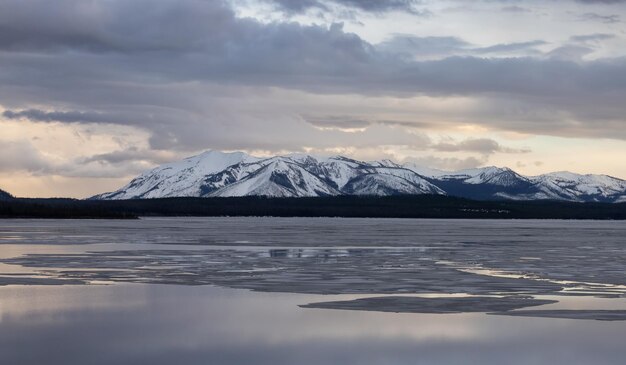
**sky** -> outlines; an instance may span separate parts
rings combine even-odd
[[[0,0],[0,188],[22,197],[86,197],[118,188],[146,169],[207,150],[244,151],[261,157],[298,151],[319,155],[343,155],[362,160],[389,159],[449,170],[486,166],[507,166],[526,176],[565,170],[581,173],[602,173],[626,179],[626,0],[173,0]]]

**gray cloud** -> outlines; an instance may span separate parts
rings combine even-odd
[[[612,39],[616,37],[614,34],[598,33],[593,33],[595,34],[587,34],[574,36],[570,37],[570,40],[574,42],[580,42],[584,43],[589,42],[593,42],[607,40]]]
[[[83,2],[78,0],[28,1],[7,0],[0,3],[0,97],[6,118],[25,118],[42,121],[126,124],[151,131],[151,147],[156,149],[257,148],[270,150],[297,149],[308,144],[330,147],[345,143],[345,135],[324,133],[298,120],[306,110],[272,110],[264,105],[270,97],[267,90],[279,89],[300,90],[309,94],[385,96],[403,97],[426,95],[435,97],[469,96],[488,101],[489,107],[472,118],[499,129],[562,135],[579,135],[626,138],[623,126],[623,101],[626,97],[626,60],[622,58],[572,62],[572,57],[537,57],[495,58],[453,55],[460,49],[471,48],[465,40],[452,37],[406,37],[382,44],[370,44],[337,24],[328,27],[287,22],[262,23],[248,18],[237,18],[228,5],[219,1],[184,0]],[[434,60],[412,60],[399,54],[412,46],[427,54],[442,54],[442,58]],[[380,143],[412,144],[411,137],[385,131]],[[353,145],[376,145],[377,134],[350,135],[358,139]],[[532,47],[543,41],[534,41],[490,47],[497,49]],[[376,127],[391,127],[377,122],[382,117],[372,116],[360,122],[374,121]],[[339,110],[329,111],[327,115],[350,115]]]
[[[471,47],[469,43],[457,37],[421,37],[405,34],[398,34],[376,45],[377,50],[393,54],[398,54],[407,57],[422,56],[448,56],[456,53],[460,51],[464,51]]]
[[[373,126],[382,126],[396,128],[402,128],[408,130],[415,130],[432,128],[437,126],[437,124],[417,121],[392,120],[386,119],[374,119],[361,116],[351,116],[347,115],[339,116],[327,116],[329,115],[319,116],[311,115],[302,117],[308,123],[316,127],[324,129],[350,130],[363,129]]]
[[[485,138],[478,139],[469,139],[458,142],[442,142],[431,146],[432,149],[444,152],[474,152],[489,155],[497,152],[506,153],[527,153],[531,151],[527,149],[514,149],[503,146],[494,140]]]
[[[145,161],[152,164],[160,164],[169,162],[180,156],[178,156],[165,152],[141,149],[135,147],[131,147],[123,150],[115,151],[107,153],[94,155],[87,157],[78,159],[79,163],[83,164],[95,162],[107,164],[116,164],[125,163],[131,161]]]
[[[512,6],[506,6],[501,8],[501,11],[505,12],[518,13],[526,13],[531,12],[531,10],[527,8],[515,5],[510,5]]]
[[[487,163],[488,159],[486,156],[461,158],[449,157],[425,156],[417,157],[405,159],[403,162],[411,162],[421,166],[426,166],[448,171],[454,171],[482,166]]]
[[[382,125],[396,127],[400,127],[410,129],[423,129],[434,128],[439,124],[430,122],[412,121],[390,120],[377,120],[376,123]]]
[[[443,58],[455,55],[476,56],[481,56],[489,54],[507,54],[523,52],[526,55],[536,55],[542,53],[535,48],[549,43],[542,40],[536,40],[524,42],[508,43],[497,44],[485,47],[477,47],[457,37],[421,37],[405,34],[398,34],[380,43],[375,45],[377,51],[400,55],[406,58],[423,58],[436,57]]]
[[[75,123],[111,123],[117,118],[101,113],[73,111],[54,111],[48,112],[36,109],[26,109],[28,110],[15,111],[7,110],[2,113],[2,116],[9,120],[22,119],[26,119],[31,121],[48,122]]]
[[[124,177],[137,174],[156,164],[167,162],[172,160],[171,154],[155,151],[136,150],[132,148],[124,151],[118,151],[107,154],[97,155],[86,158],[80,157],[63,162],[52,160],[43,155],[33,144],[26,140],[2,141],[2,154],[0,154],[0,172],[6,173],[25,172],[36,176],[51,175],[70,177]]]
[[[607,24],[620,23],[621,19],[620,15],[614,14],[600,14],[592,12],[582,14],[577,18],[582,21],[590,21],[599,22]]]
[[[577,45],[566,45],[557,48],[547,53],[547,56],[551,58],[566,61],[581,61],[583,57],[589,54],[593,53],[593,49],[589,47]]]
[[[293,13],[298,13],[306,11],[313,8],[317,9],[328,10],[327,4],[335,4],[350,8],[371,12],[406,11],[414,13],[420,13],[414,7],[422,2],[415,0],[265,0],[263,1],[273,3],[282,10]]]
[[[447,141],[435,143],[426,138],[421,137],[419,144],[413,143],[414,148],[425,150],[427,149],[442,152],[467,152],[478,153],[484,155],[490,155],[496,153],[529,153],[531,149],[516,149],[503,146],[495,140],[487,138],[468,139],[460,141]],[[364,129],[377,124],[388,126],[406,128],[413,128],[420,125],[415,123],[396,121],[372,121],[365,119],[357,119],[346,116],[327,116],[325,117],[306,117],[305,120],[309,123],[317,127],[329,129],[346,130]]]
[[[575,1],[583,3],[594,4],[613,4],[626,3],[626,0],[575,0]]]
[[[337,129],[342,130],[361,129],[369,126],[373,123],[368,120],[360,118],[353,118],[349,116],[334,116],[312,117],[305,116],[304,118],[306,122],[316,127],[322,128]]]
[[[97,1],[88,3],[78,0],[60,0],[54,4],[44,0],[33,0],[26,3],[14,0],[0,2],[0,49],[82,49],[94,52],[175,52],[185,49],[195,49],[207,46],[206,34],[212,34],[211,40],[224,35],[219,33],[233,20],[233,12],[221,1],[185,0],[182,6],[175,1],[123,1],[115,0],[108,2]]]
[[[22,140],[18,141],[1,141],[2,145],[2,153],[0,153],[0,172],[12,172],[16,171],[39,172],[46,170],[48,167],[48,163],[38,150],[27,140]]]
[[[554,90],[561,73],[549,74],[565,66],[571,73],[567,79],[595,77],[588,72],[601,72],[603,68],[623,68],[623,60],[604,61],[590,64],[586,67],[529,59],[481,59],[469,57],[452,57],[436,61],[410,62],[390,56],[354,35],[343,31],[339,24],[331,27],[305,26],[294,23],[261,24],[250,20],[238,20],[228,11],[214,5],[207,6],[221,16],[229,14],[230,18],[221,20],[224,30],[215,33],[205,32],[206,43],[215,46],[198,53],[192,48],[173,56],[163,55],[159,57],[135,55],[113,56],[84,54],[57,55],[43,59],[20,53],[6,56],[2,62],[9,69],[24,77],[25,69],[35,69],[35,77],[45,76],[37,72],[59,67],[59,72],[69,77],[55,80],[53,74],[38,82],[45,87],[47,82],[93,82],[93,76],[104,87],[111,86],[103,81],[121,81],[128,77],[144,83],[201,80],[269,86],[289,87],[321,92],[325,91],[379,93],[458,93],[499,91],[517,93],[546,89],[546,93],[566,90]],[[205,2],[194,1],[166,2],[172,6],[179,3],[181,17],[176,19],[177,24],[193,23],[196,17],[186,18],[184,14],[193,13],[186,7],[189,2],[192,9]],[[429,38],[424,42],[435,44],[439,41],[448,49],[451,43],[463,44],[463,40]],[[547,77],[518,84],[512,82],[518,77],[524,79],[527,73],[542,74]],[[147,15],[143,27],[150,29],[163,20],[158,16],[151,18]],[[144,38],[137,37],[135,44],[156,44],[152,36]],[[33,13],[30,19],[23,19],[36,28],[39,18]],[[96,62],[88,68],[76,67],[80,62]],[[69,36],[56,40],[60,43],[71,45]],[[8,28],[13,21],[6,16],[2,23]],[[128,2],[112,1],[123,9]],[[496,78],[484,79],[484,73],[500,76]],[[71,26],[60,33],[67,34],[76,26]],[[588,85],[573,86],[578,91]],[[63,0],[73,5],[75,1]],[[32,32],[22,37],[36,35]],[[528,42],[536,45],[542,41]],[[61,29],[67,25],[57,24]]]
[[[547,44],[547,42],[542,40],[533,40],[535,41],[519,42],[515,43],[499,44],[487,47],[477,48],[472,49],[472,53],[485,54],[492,53],[513,52],[523,50],[531,50],[538,46]]]

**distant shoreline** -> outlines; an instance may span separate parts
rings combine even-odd
[[[626,203],[579,203],[552,201],[480,201],[437,195],[415,195],[382,197],[368,196],[346,196],[303,198],[276,198],[254,197],[218,198],[173,198],[107,201],[64,199],[14,199],[0,202],[0,218],[100,219],[136,219],[140,217],[216,217],[220,216],[307,217],[385,218],[502,219],[626,220]]]

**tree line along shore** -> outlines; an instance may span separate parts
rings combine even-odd
[[[0,202],[0,218],[113,219],[135,219],[142,216],[266,216],[289,217],[361,217],[384,218],[456,218],[479,219],[583,219],[622,220],[626,219],[626,203],[578,203],[551,201],[478,201],[439,195],[417,195],[415,196],[389,196],[385,197],[365,196],[348,196],[305,198],[276,198],[254,197],[219,198],[175,198],[105,201],[95,200],[59,199],[13,199]]]

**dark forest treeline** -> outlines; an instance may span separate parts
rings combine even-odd
[[[134,218],[138,216],[221,216],[340,217],[431,218],[560,219],[626,219],[626,204],[594,203],[581,203],[538,201],[527,202],[511,201],[476,201],[452,197],[433,195],[369,197],[348,196],[313,198],[275,198],[253,197],[223,198],[176,198],[112,201],[77,200],[67,199],[18,199],[0,202],[0,217],[65,218]]]
[[[137,218],[137,215],[121,209],[121,210],[102,204],[91,204],[86,201],[71,199],[13,199],[9,200],[0,201],[0,218],[44,218],[67,219],[130,219]]]

